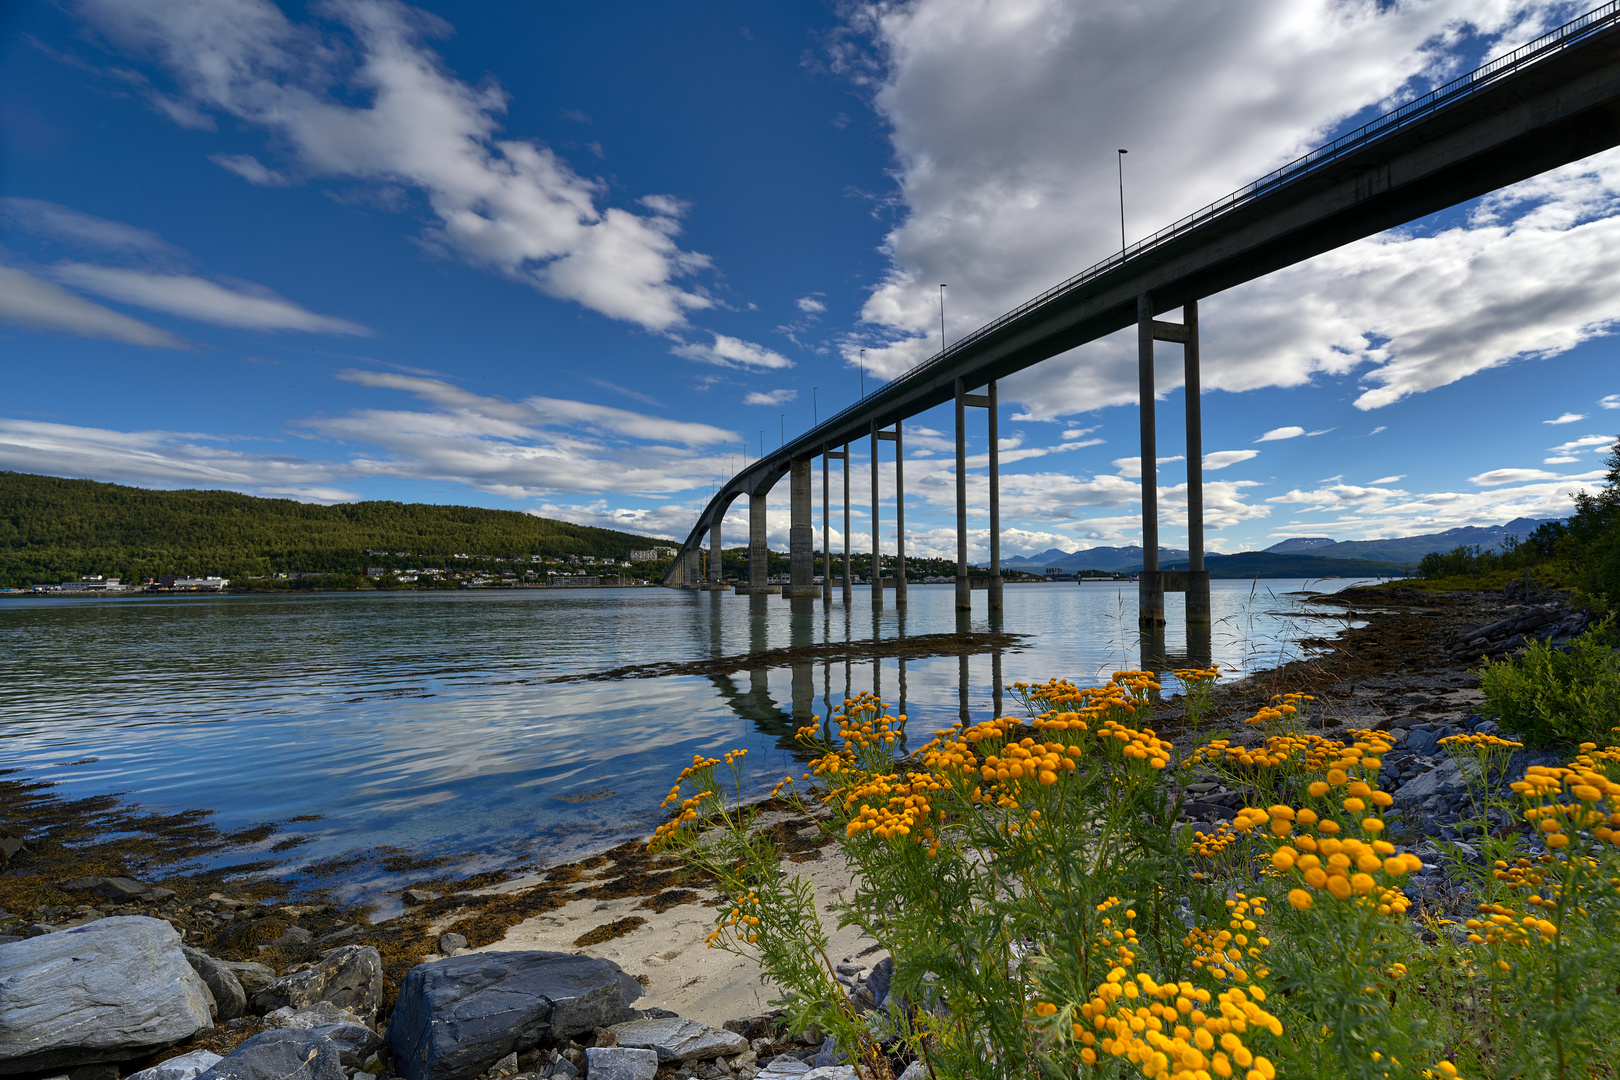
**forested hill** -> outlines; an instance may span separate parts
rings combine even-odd
[[[508,557],[587,555],[622,559],[631,551],[657,542],[634,534],[571,524],[513,511],[379,501],[327,506],[204,490],[157,491],[97,482],[0,471],[0,587],[19,587],[98,574],[126,579],[213,574],[236,578],[280,572],[356,573],[368,566],[440,565],[453,554]],[[410,553],[409,558],[366,556],[367,549]]]

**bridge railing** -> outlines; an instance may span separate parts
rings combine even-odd
[[[1129,261],[1221,216],[1282,185],[1303,178],[1375,140],[1481,90],[1509,74],[1544,59],[1620,21],[1620,0],[1612,0],[1533,40],[1480,66],[1321,146],[1315,148],[1291,162],[1113,254],[985,324],[891,381],[890,385],[916,377],[946,362],[952,355],[1055,298],[1092,281]],[[818,426],[833,425],[863,410],[865,397]]]

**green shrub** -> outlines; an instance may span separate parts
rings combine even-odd
[[[1504,729],[1519,733],[1527,746],[1537,747],[1605,740],[1620,717],[1620,657],[1613,650],[1607,621],[1572,641],[1568,653],[1541,642],[1531,642],[1521,658],[1487,663],[1481,677],[1488,711],[1497,715]]]

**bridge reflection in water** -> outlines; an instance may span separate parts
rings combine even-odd
[[[789,664],[788,693],[783,701],[772,695],[770,668],[762,667],[740,675],[711,675],[708,679],[731,711],[763,734],[773,737],[781,750],[793,751],[795,731],[819,717],[823,737],[832,738],[831,718],[846,700],[867,689],[885,701],[893,714],[908,714],[908,666],[920,663],[914,658],[878,655],[869,660],[808,661]],[[796,649],[832,642],[883,642],[907,638],[907,609],[887,613],[880,607],[864,611],[825,605],[810,597],[788,600],[787,645]],[[1006,690],[1003,647],[990,646],[981,654],[957,656],[956,719],[967,725],[1022,710]],[[1141,669],[1165,674],[1179,668],[1210,666],[1213,661],[1211,624],[1193,619],[1172,645],[1163,625],[1136,631],[1132,661]],[[721,609],[744,602],[748,605],[748,648],[757,655],[784,643],[771,640],[770,624],[780,625],[780,602],[767,595],[748,595],[740,601],[718,591],[696,593],[693,598],[705,617],[712,656],[724,654],[723,619],[737,616]],[[914,749],[953,719],[937,705],[926,714],[910,717],[908,744]],[[956,612],[957,634],[1004,630],[1001,611],[990,612],[987,622],[975,627],[968,612]],[[919,662],[944,665],[948,656]],[[988,656],[988,674],[984,670],[980,656]]]

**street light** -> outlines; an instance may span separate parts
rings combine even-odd
[[[865,395],[864,386],[864,378],[866,349],[859,350],[861,360],[859,365],[861,378],[861,397],[863,400]]]
[[[819,415],[817,395],[818,387],[812,387],[813,403],[813,426],[819,426]]]
[[[1126,248],[1125,217],[1123,187],[1123,156],[1127,154],[1128,150],[1121,148],[1117,150],[1116,160],[1118,164],[1119,178],[1119,191],[1121,238],[1121,247],[1122,261],[1125,255]]]
[[[785,446],[785,413],[779,414],[780,433],[779,446]]]
[[[941,334],[941,352],[943,353],[946,347],[945,320],[945,294],[946,284],[942,283],[939,285],[940,295],[940,312]]]

